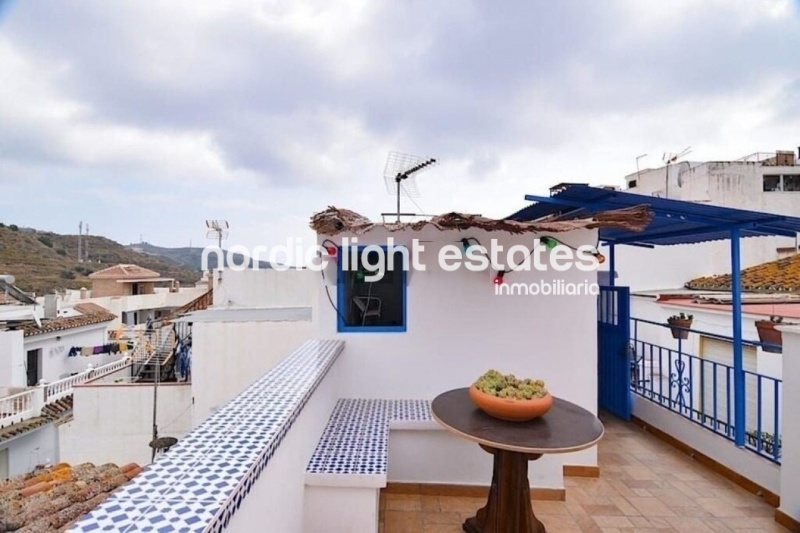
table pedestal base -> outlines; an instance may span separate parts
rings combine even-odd
[[[531,502],[528,474],[528,461],[539,459],[542,454],[528,454],[496,449],[481,445],[483,449],[494,455],[493,477],[487,503],[484,507],[478,510],[476,516],[466,519],[462,529],[468,533],[546,533],[545,527],[534,515]]]

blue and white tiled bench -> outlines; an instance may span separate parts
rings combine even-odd
[[[421,430],[441,429],[431,416],[429,400],[339,399],[306,469],[306,531],[377,531],[380,489],[386,486],[388,470],[388,445],[390,429]]]

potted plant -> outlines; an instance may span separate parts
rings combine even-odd
[[[490,370],[478,378],[469,389],[469,395],[474,404],[487,414],[502,420],[517,422],[529,421],[544,415],[553,406],[553,398],[545,387],[543,380],[519,379],[512,374],[505,375],[495,370]]]
[[[780,331],[775,329],[775,325],[783,323],[783,318],[779,316],[771,316],[769,320],[758,320],[754,322],[757,329],[760,341],[763,343],[762,347],[765,352],[772,353],[782,353],[782,335]]]
[[[673,338],[678,339],[688,339],[689,330],[693,322],[693,315],[681,312],[680,314],[671,316],[667,320],[670,327]]]

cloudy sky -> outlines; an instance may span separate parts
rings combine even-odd
[[[294,236],[310,240],[309,215],[330,205],[351,208],[373,218],[395,207],[382,178],[387,157],[392,151],[437,158],[440,164],[417,180],[421,197],[403,203],[406,211],[437,213],[456,210],[501,217],[521,208],[525,193],[546,193],[548,187],[564,180],[623,185],[623,176],[636,170],[637,155],[643,168],[660,166],[662,153],[692,147],[691,160],[734,159],[753,152],[796,148],[800,143],[800,10],[792,0],[549,1],[357,0],[200,2],[196,1],[0,1],[0,221],[73,234],[82,219],[92,231],[125,243],[145,241],[164,246],[206,245],[204,219],[227,219],[231,225],[230,244],[275,246]]]

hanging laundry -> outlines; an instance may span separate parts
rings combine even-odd
[[[126,341],[120,341],[118,344],[120,353],[121,352],[127,352],[128,350],[128,345]]]
[[[94,348],[90,346],[85,346],[81,348],[81,355],[84,356],[89,356],[93,355],[94,351],[93,353]]]
[[[78,355],[79,355],[81,349],[78,347],[71,347],[68,354],[68,357],[74,357]]]

